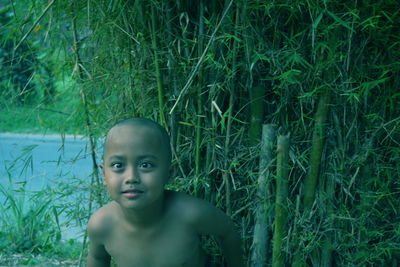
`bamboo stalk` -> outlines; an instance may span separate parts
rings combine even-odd
[[[272,266],[276,267],[285,266],[286,257],[284,251],[284,240],[286,236],[287,222],[288,211],[287,210],[288,187],[289,171],[289,134],[285,136],[279,136],[277,140],[277,163],[276,186],[275,216],[274,225],[273,247],[272,258]]]
[[[208,51],[208,50],[215,38],[216,33],[221,25],[233,2],[233,0],[231,0],[226,8],[223,13],[220,20],[210,38],[201,56],[192,71],[185,85],[181,91],[175,103],[171,109],[169,113],[171,114],[176,107],[177,105],[180,101],[182,96],[190,86],[203,61]]]
[[[326,202],[323,204],[326,208],[326,213],[325,217],[326,223],[324,224],[326,228],[324,238],[321,249],[321,266],[325,266],[327,267],[333,265],[333,257],[332,259],[333,248],[332,239],[333,241],[334,218],[335,212],[334,208],[335,194],[335,177],[339,177],[344,171],[345,162],[344,155],[345,147],[343,141],[342,130],[337,114],[333,113],[333,121],[335,128],[336,138],[337,138],[332,158],[337,160],[329,160],[329,165],[328,175],[326,175],[325,192],[326,198]]]
[[[41,14],[35,21],[32,25],[30,29],[28,31],[21,39],[16,46],[15,45],[14,52],[15,52],[25,40],[28,37],[39,22],[52,6],[55,2],[57,0],[52,0],[46,7]],[[14,9],[14,4],[13,7]]]
[[[319,171],[321,163],[321,159],[322,151],[324,143],[325,125],[326,119],[327,121],[329,102],[329,89],[326,89],[324,93],[321,95],[315,117],[315,122],[312,140],[312,143],[310,159],[310,168],[308,174],[305,179],[304,183],[303,200],[303,205],[305,210],[310,210],[315,198],[315,193],[319,175]]]
[[[257,144],[259,141],[262,130],[263,108],[263,104],[264,88],[257,86],[255,86],[250,89],[250,94],[251,114],[251,118],[249,130],[249,134],[250,144],[253,145]]]
[[[94,135],[92,131],[90,118],[89,111],[86,93],[81,85],[80,91],[81,99],[83,104],[86,126],[86,130],[89,136],[89,140],[91,155],[93,169],[89,193],[88,214],[90,216],[92,209],[93,196],[94,194],[93,189],[95,184],[100,185],[99,175],[95,149],[96,145]],[[82,62],[80,57],[79,50],[78,36],[76,28],[76,16],[74,16],[72,20],[73,36],[73,43],[75,59],[75,64],[78,75],[79,80],[83,81],[83,77]],[[81,253],[79,259],[79,266],[82,266],[83,257],[83,253],[87,242],[87,231],[85,231],[83,240]],[[97,194],[97,202],[101,207],[102,203],[101,196]]]
[[[255,223],[254,228],[252,249],[251,258],[251,267],[262,267],[267,265],[267,252],[269,251],[270,233],[269,231],[271,224],[270,218],[268,217],[267,210],[272,204],[269,200],[270,192],[269,188],[271,176],[270,170],[273,160],[273,149],[276,140],[275,133],[275,127],[271,124],[263,125],[262,131],[261,148],[259,166],[259,173],[257,194],[258,202],[255,213]]]
[[[300,224],[301,217],[300,214],[300,195],[299,193],[296,197],[296,206],[294,220],[293,232],[292,236],[293,236],[291,244],[292,243],[293,243],[295,248],[292,259],[292,265],[290,266],[297,267],[303,266],[303,262],[300,256],[300,248],[298,244],[299,244],[299,229],[298,225]]]
[[[166,124],[164,112],[165,103],[164,96],[164,90],[162,77],[159,64],[158,49],[158,47],[156,37],[156,28],[155,11],[154,4],[155,3],[151,2],[151,35],[152,47],[154,55],[154,61],[156,76],[157,85],[158,99],[159,108],[160,124],[164,126],[164,127],[168,126]]]
[[[233,73],[230,84],[229,93],[229,104],[226,129],[224,151],[224,171],[222,177],[225,184],[225,197],[226,213],[230,216],[232,211],[231,208],[231,182],[228,176],[229,166],[229,162],[228,158],[230,147],[230,138],[231,134],[232,122],[233,111],[235,99],[234,94],[235,96],[235,85],[234,80],[236,72],[236,57],[238,48],[238,44],[236,39],[233,40],[232,61],[232,73]],[[236,9],[235,32],[234,31],[235,37],[238,33],[239,13],[240,8],[237,5]]]
[[[230,139],[231,129],[232,119],[229,119],[233,112],[231,112],[234,100],[233,101],[233,96],[231,93],[229,104],[230,108],[228,120],[226,128],[226,130],[224,152],[224,171],[222,177],[223,180],[225,184],[225,199],[226,213],[231,216],[231,182],[228,175],[229,169],[229,162],[228,158],[230,143]]]
[[[333,253],[332,236],[333,221],[334,209],[333,205],[334,187],[334,175],[330,175],[327,177],[326,190],[325,188],[327,198],[326,207],[326,221],[327,219],[326,226],[327,229],[325,237],[323,241],[321,255],[321,266],[328,267],[332,266],[332,251]]]
[[[303,194],[303,201],[304,215],[309,213],[314,202],[316,189],[319,176],[319,170],[321,163],[321,159],[322,151],[324,143],[325,123],[327,119],[328,114],[329,94],[329,89],[326,89],[321,96],[318,105],[314,120],[315,120],[312,142],[311,152],[310,159],[310,168],[308,174],[305,179],[304,183]],[[293,262],[292,266],[295,267],[304,266],[304,262],[300,255],[300,248],[297,248],[294,254],[293,258]],[[294,244],[298,245],[298,232],[295,236]]]
[[[166,14],[167,20],[166,18],[167,34],[168,58],[169,64],[167,64],[168,68],[168,74],[172,88],[172,92],[174,99],[178,94],[177,86],[176,63],[176,58],[174,55],[172,47],[173,41],[173,29],[171,24],[172,18],[171,12],[172,8],[169,1],[165,1],[167,12],[166,10]],[[171,146],[175,151],[177,148],[177,139],[178,125],[177,121],[179,120],[179,114],[175,111],[170,114],[170,130],[171,142]]]
[[[207,144],[206,164],[207,170],[207,174],[209,177],[210,187],[211,189],[209,194],[209,198],[212,203],[215,203],[216,193],[215,187],[216,183],[215,177],[213,175],[209,175],[216,169],[216,140],[218,124],[217,122],[215,109],[214,105],[211,104],[211,118],[210,135],[212,136],[211,140]]]
[[[195,149],[195,176],[198,177],[201,166],[201,159],[200,155],[201,149],[201,136],[202,132],[201,128],[202,120],[202,89],[204,85],[204,80],[203,71],[200,65],[198,76],[199,82],[197,88],[197,117],[196,126]],[[198,52],[200,58],[201,52],[203,50],[204,36],[204,4],[203,0],[200,0],[199,11],[199,35]]]

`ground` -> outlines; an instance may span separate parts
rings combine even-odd
[[[57,259],[49,258],[38,255],[32,256],[34,255],[14,254],[10,255],[6,255],[0,254],[0,267],[24,267],[28,266],[53,267],[60,267],[79,266],[79,260],[63,259]]]

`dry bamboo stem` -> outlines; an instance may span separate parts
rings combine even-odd
[[[275,214],[273,243],[272,266],[277,267],[281,266],[285,266],[285,261],[286,259],[284,251],[284,238],[286,237],[287,221],[287,204],[288,190],[289,168],[289,134],[285,136],[279,136],[277,142],[277,163],[276,186],[276,191]]]
[[[251,267],[264,267],[267,263],[267,253],[269,249],[270,235],[269,231],[271,224],[270,218],[268,217],[267,210],[272,204],[270,200],[270,192],[269,188],[271,175],[270,170],[273,160],[273,148],[276,140],[275,133],[275,127],[271,124],[263,125],[262,131],[261,148],[259,167],[259,173],[257,197],[259,201],[256,208],[255,215],[255,222],[251,258]]]

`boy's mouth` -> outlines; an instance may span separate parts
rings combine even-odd
[[[122,195],[129,198],[133,198],[138,196],[142,194],[143,192],[142,190],[134,189],[130,189],[122,191]]]

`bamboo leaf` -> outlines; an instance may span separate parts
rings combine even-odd
[[[352,32],[356,32],[355,31],[351,26],[350,27],[348,23],[344,21],[333,13],[328,10],[326,10],[327,14],[330,16],[337,22],[341,25],[346,28]]]
[[[385,83],[391,78],[389,77],[385,77],[375,80],[361,83],[360,88],[362,93],[368,93],[368,92],[376,87],[377,87],[381,84]]]
[[[312,26],[315,30],[318,26],[320,22],[323,17],[324,12],[321,12],[319,16],[315,19],[312,25]]]

